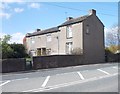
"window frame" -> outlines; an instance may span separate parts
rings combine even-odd
[[[31,37],[31,44],[35,44],[35,37]]]
[[[46,36],[47,38],[47,42],[51,42],[52,40],[52,35],[51,34],[47,34]]]
[[[68,25],[67,27],[66,25],[66,38],[69,39],[73,37],[72,29],[72,25]],[[70,35],[71,32],[71,37]],[[68,30],[68,28],[69,28],[69,29]]]
[[[66,54],[72,54],[72,46],[73,46],[73,42],[66,42]],[[71,48],[70,48],[70,44],[71,44]],[[71,49],[71,50],[70,50]]]
[[[89,25],[87,23],[86,28],[86,34],[90,34]]]

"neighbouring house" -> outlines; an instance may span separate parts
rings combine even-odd
[[[26,38],[24,44],[26,45],[27,51],[27,52],[33,56],[37,56],[56,55],[84,55],[85,60],[88,61],[97,61],[102,62],[105,60],[104,41],[104,26],[100,19],[96,16],[96,10],[92,9],[90,11],[89,9],[89,14],[87,15],[76,18],[68,17],[66,21],[60,25],[59,26],[44,30],[37,29],[35,32],[26,34]]]

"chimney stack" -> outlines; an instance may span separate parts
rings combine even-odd
[[[38,32],[42,30],[40,29],[35,30]]]
[[[92,14],[96,15],[96,10],[92,9],[90,10],[89,11],[89,15],[94,15]]]
[[[72,17],[67,17],[66,20],[68,21],[74,18]]]

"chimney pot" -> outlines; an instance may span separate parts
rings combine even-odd
[[[89,15],[94,15],[92,14],[96,15],[96,10],[92,9],[90,10],[89,11]]]
[[[42,30],[40,29],[35,30],[38,32]]]
[[[66,19],[67,21],[73,19],[73,17],[67,17]]]

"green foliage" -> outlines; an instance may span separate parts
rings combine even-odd
[[[8,45],[10,44],[2,44],[2,58],[12,58],[13,49]]]
[[[10,41],[11,37],[10,35],[5,35],[3,39],[0,40],[1,45],[2,49],[2,56],[3,60],[5,58],[21,58],[28,57],[28,55],[26,53],[25,48],[23,44],[14,44],[16,43],[12,44],[7,43]]]
[[[22,44],[17,44],[13,43],[15,44],[10,44],[10,46],[13,50],[12,57],[15,58],[22,58],[27,57],[27,56],[24,45]]]
[[[5,35],[2,41],[2,44],[8,44],[9,40],[10,42],[11,36],[9,35]]]
[[[107,50],[114,54],[119,50],[120,50],[119,47],[120,49],[120,45],[111,45],[108,47],[106,47],[106,51]]]
[[[3,39],[0,40],[2,51],[2,58],[8,58],[9,57],[10,59],[11,56],[11,52],[12,54],[13,50],[9,45],[8,43],[10,40],[11,36],[9,35],[5,35]]]

